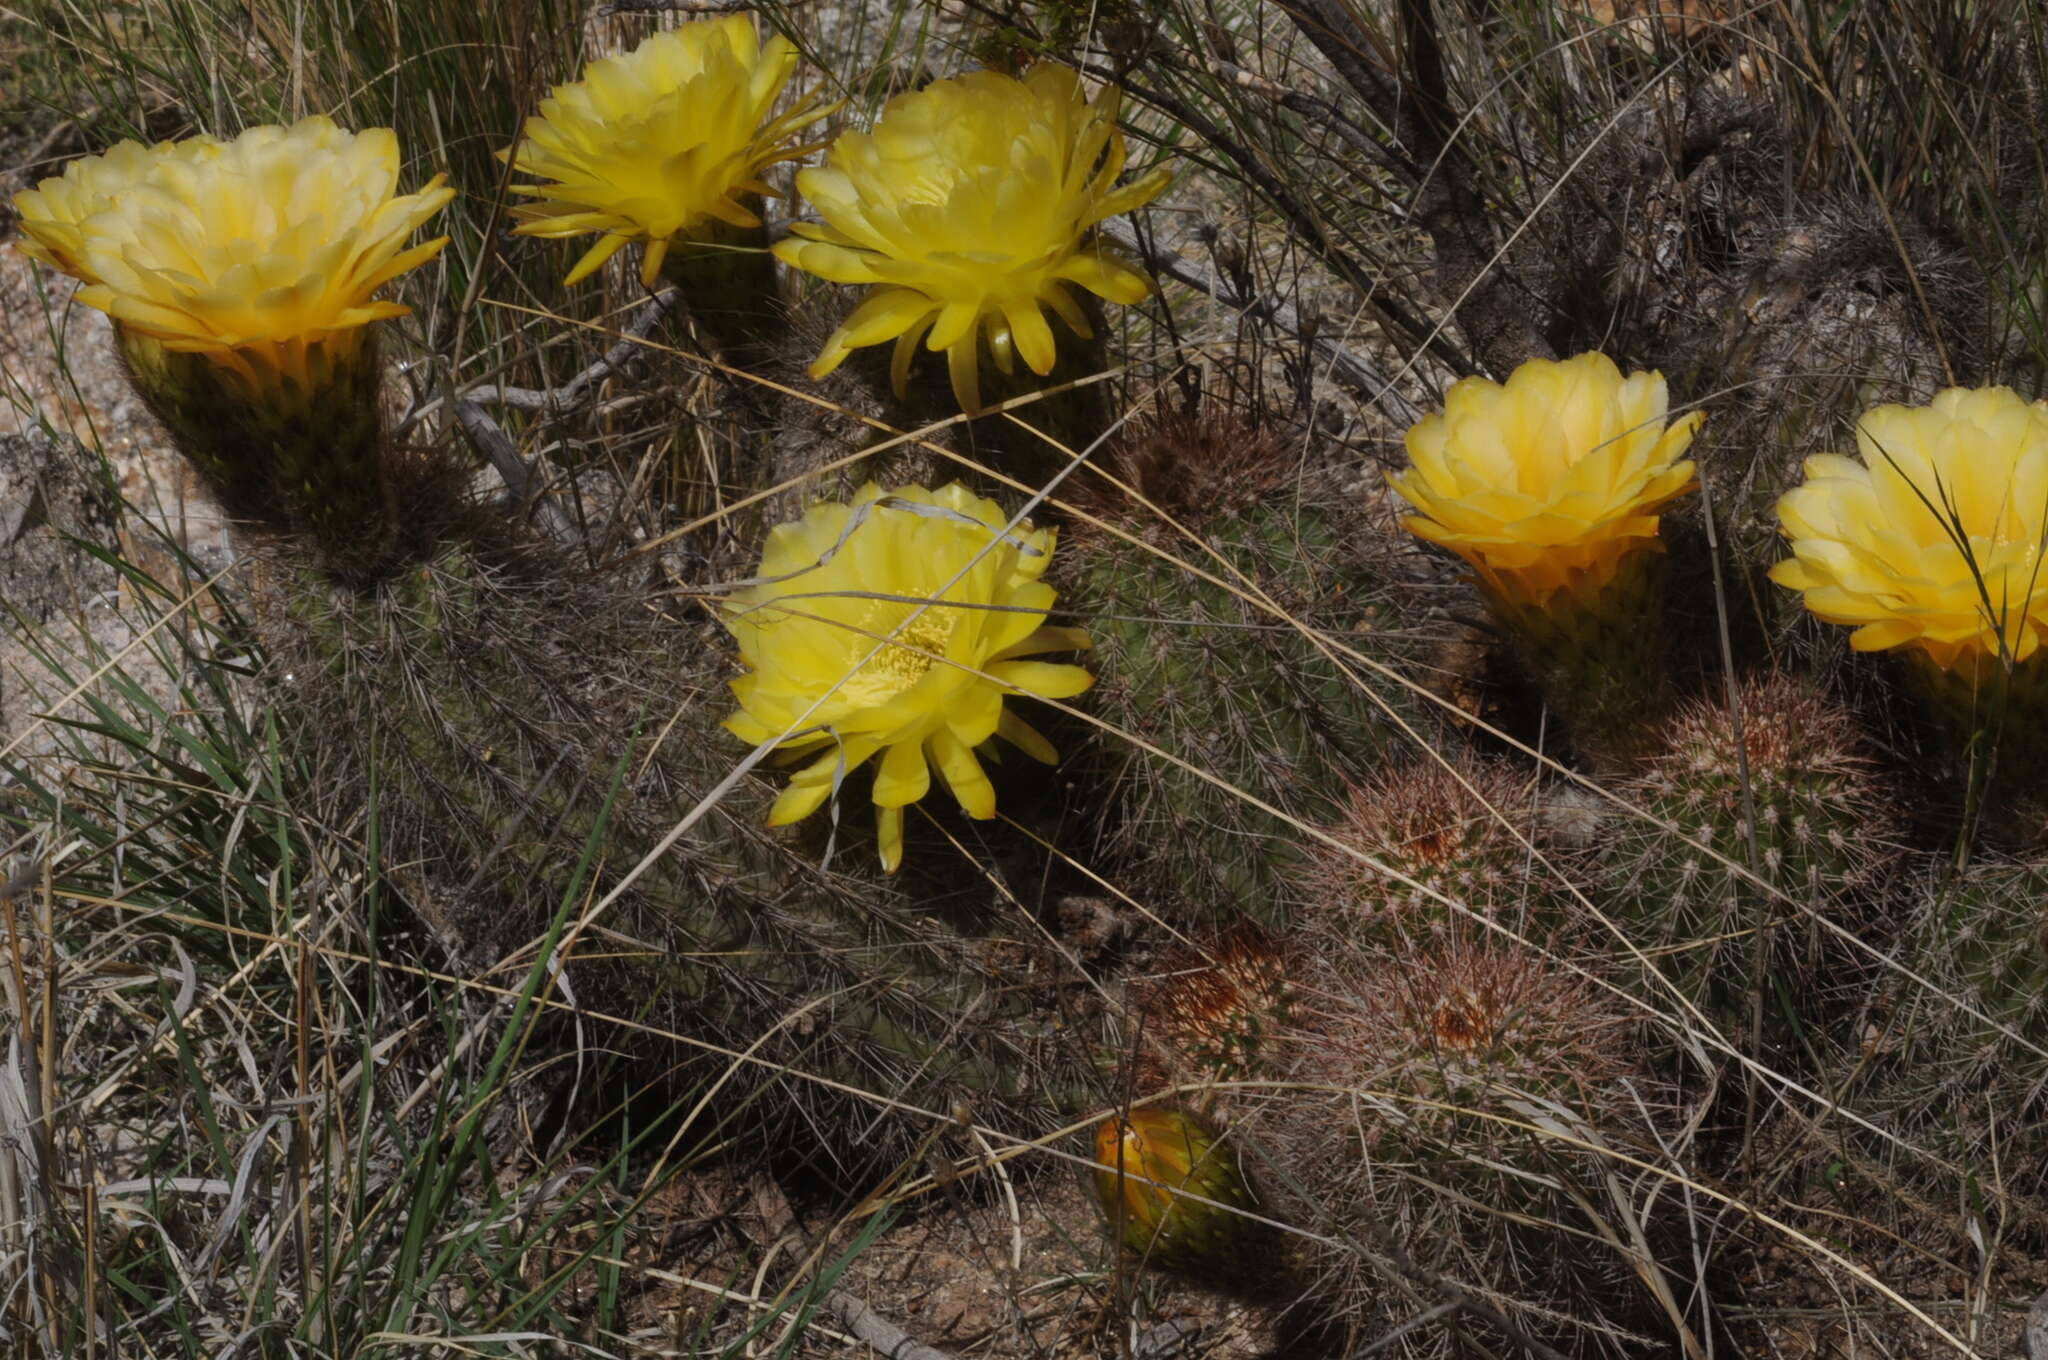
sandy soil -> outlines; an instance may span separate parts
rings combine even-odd
[[[82,549],[77,539],[119,551],[163,580],[176,580],[180,570],[172,544],[192,558],[193,569],[208,576],[229,567],[234,555],[223,521],[126,382],[105,315],[72,300],[75,284],[31,262],[8,241],[0,244],[0,494],[0,598],[20,619],[79,660],[95,648],[114,654],[134,641],[117,574]],[[27,648],[28,630],[10,618],[0,623],[0,747],[17,741],[26,752],[48,749],[48,733],[38,715],[64,693]],[[136,648],[123,663],[146,676],[147,656]]]

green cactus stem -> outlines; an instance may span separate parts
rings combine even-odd
[[[399,505],[387,474],[380,400],[382,374],[375,329],[367,327],[306,346],[302,371],[261,373],[262,382],[211,356],[167,349],[156,340],[116,326],[120,350],[138,392],[231,515],[271,532],[308,538],[328,568],[349,575],[372,574],[386,565],[399,535]]]
[[[1400,708],[1398,688],[1351,665],[1295,625],[1356,649],[1377,588],[1362,536],[1279,490],[1293,463],[1283,446],[1228,419],[1179,417],[1142,428],[1103,461],[1116,482],[1080,483],[1075,498],[1084,514],[1125,529],[1126,538],[1099,528],[1070,533],[1064,547],[1063,600],[1089,623],[1098,678],[1093,709],[1114,731],[1098,747],[1114,802],[1107,848],[1138,885],[1165,890],[1201,918],[1228,923],[1246,911],[1270,924],[1286,919],[1303,855],[1301,826],[1321,823],[1399,736],[1387,714]],[[1199,535],[1193,543],[1161,517]],[[1154,746],[1185,765],[1150,753]]]
[[[1739,687],[1736,704],[1705,700],[1682,707],[1657,732],[1661,745],[1619,793],[1648,816],[1620,819],[1605,843],[1606,902],[1611,913],[1686,995],[1723,1019],[1744,1020],[1756,995],[1776,1019],[1819,1016],[1821,988],[1844,981],[1858,961],[1824,923],[1849,924],[1894,852],[1886,823],[1884,786],[1849,713],[1793,678],[1772,675],[1753,678]]]
[[[339,822],[358,826],[373,804],[387,872],[468,972],[488,973],[532,943],[559,904],[582,848],[602,832],[602,896],[729,773],[734,754],[715,726],[727,708],[718,640],[702,625],[663,622],[609,583],[572,574],[539,551],[450,541],[432,558],[368,591],[335,588],[320,569],[283,567],[271,585],[267,642],[290,681],[278,690],[316,790]],[[677,1092],[723,1080],[721,1109],[742,1128],[769,1131],[789,1156],[874,1163],[911,1155],[931,1130],[921,1110],[965,1110],[1018,1131],[1051,1128],[1056,1110],[1095,1103],[1083,1054],[1070,1056],[1050,1015],[1046,960],[984,919],[947,920],[877,880],[821,870],[790,838],[764,829],[767,789],[743,783],[654,863],[581,939],[565,966],[584,1012],[628,1017],[755,1057],[726,1076],[727,1058],[653,1043],[643,1055]],[[610,774],[625,759],[622,795],[606,805]]]
[[[1317,843],[1302,878],[1314,921],[1328,933],[1361,945],[1441,936],[1459,929],[1458,912],[1435,896],[1446,897],[1479,915],[1517,920],[1548,914],[1558,888],[1531,850],[1557,854],[1550,835],[1532,808],[1533,785],[1500,763],[1454,755],[1446,764],[1425,757],[1376,771],[1351,790],[1328,834],[1344,848]]]
[[[1608,583],[1587,596],[1559,590],[1540,606],[1481,589],[1489,609],[1514,647],[1517,659],[1579,753],[1604,772],[1629,771],[1650,750],[1655,721],[1669,702],[1662,617],[1666,563],[1663,552],[1645,549],[1624,556]]]

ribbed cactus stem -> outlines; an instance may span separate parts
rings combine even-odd
[[[1885,1023],[1871,1034],[1855,1099],[1859,1109],[1884,1116],[1886,1125],[1976,1175],[1986,1166],[1996,1166],[1998,1194],[2037,1198],[2048,1186],[2048,1122],[2041,1116],[2048,1097],[2048,895],[2048,864],[1986,855],[1960,873],[1945,872],[1929,884],[1906,934],[1903,962],[1929,985],[1904,987],[1879,1013]]]
[[[234,354],[181,352],[117,324],[118,343],[137,390],[230,514],[268,531],[306,536],[326,566],[344,575],[373,574],[385,566],[398,535],[398,505],[384,468],[380,352],[374,328],[354,328],[293,348],[294,368],[236,363]]]
[[[1468,935],[1422,945],[1353,974],[1337,971],[1317,981],[1315,1033],[1303,1039],[1288,1095],[1257,1107],[1244,1133],[1272,1168],[1276,1215],[1304,1230],[1297,1242],[1319,1284],[1311,1315],[1341,1321],[1359,1345],[1409,1321],[1405,1300],[1371,1247],[1391,1231],[1424,1269],[1482,1282],[1487,1298],[1517,1325],[1570,1354],[1636,1305],[1620,1255],[1596,1246],[1602,1182],[1615,1164],[1585,1144],[1620,1150],[1641,1147],[1642,1101],[1652,1087],[1634,1059],[1627,1020],[1592,982],[1533,950]]]
[[[1983,653],[1966,654],[1954,667],[1941,667],[1923,652],[1915,651],[1908,664],[1914,686],[1950,739],[1958,764],[1970,771],[1972,782],[1982,790],[1981,802],[1992,808],[2021,810],[2036,824],[2048,807],[2048,651],[2038,651],[2021,663]],[[2038,839],[2037,827],[2022,839]]]
[[[279,568],[271,643],[296,680],[280,697],[323,798],[346,798],[374,785],[389,874],[464,966],[486,970],[535,939],[559,903],[580,850],[601,831],[608,865],[637,866],[687,809],[730,772],[732,754],[718,733],[721,654],[702,635],[639,616],[629,595],[556,569],[536,551],[455,545],[367,590],[336,587],[323,570]],[[1027,966],[874,879],[828,873],[765,825],[765,788],[743,784],[636,880],[567,963],[582,1008],[644,1020],[788,1069],[745,1064],[722,1082],[733,1117],[821,1160],[906,1156],[930,1130],[910,1107],[945,1111],[962,1101],[1006,1127],[1050,1129],[1055,1111],[1095,1105],[1083,1059],[1032,1016]],[[618,803],[604,805],[611,772],[655,693],[683,698],[657,749],[632,752]],[[720,1077],[726,1061],[667,1049],[677,1091]],[[806,1076],[872,1093],[872,1103]]]
[[[1850,713],[1791,678],[1765,675],[1740,685],[1733,706],[1719,700],[1688,703],[1653,731],[1659,747],[1618,791],[1644,815],[1620,822],[1604,843],[1609,908],[1688,996],[1729,1018],[1750,1015],[1752,995],[1769,1001],[1769,1015],[1817,1015],[1823,987],[1851,963],[1829,921],[1842,928],[1893,852],[1883,787]]]
[[[1145,1092],[1193,1080],[1240,1081],[1274,1073],[1296,1000],[1289,959],[1272,935],[1248,923],[1218,933],[1203,942],[1170,950],[1155,971],[1132,988],[1132,1009],[1139,1026],[1138,1083]]]
[[[1137,545],[1093,537],[1071,545],[1070,601],[1092,621],[1097,711],[1110,725],[1187,763],[1165,761],[1120,738],[1104,746],[1118,808],[1110,830],[1131,871],[1159,882],[1210,920],[1229,921],[1247,913],[1270,924],[1285,918],[1304,839],[1288,819],[1322,821],[1390,739],[1385,707],[1369,684],[1254,602],[1262,593],[1314,627],[1336,627],[1372,589],[1363,572],[1345,562],[1336,526],[1310,508],[1277,504],[1253,506],[1210,532],[1208,543],[1251,579],[1243,597]]]
[[[1411,943],[1455,930],[1462,913],[1445,898],[1475,914],[1522,914],[1545,903],[1553,893],[1552,878],[1532,856],[1532,850],[1550,851],[1550,837],[1533,814],[1531,782],[1500,764],[1460,757],[1444,762],[1426,758],[1379,769],[1349,792],[1339,820],[1327,829],[1338,845],[1317,844],[1302,879],[1314,920],[1330,934],[1358,944]]]
[[[741,368],[758,361],[782,339],[787,325],[780,301],[776,263],[768,251],[768,233],[765,225],[748,228],[712,220],[692,237],[672,240],[661,263],[661,282],[677,288],[695,326],[713,343],[724,362]],[[748,207],[758,210],[761,205],[757,197],[748,198]]]
[[[1630,770],[1653,745],[1654,722],[1668,702],[1663,619],[1665,557],[1654,544],[1625,556],[1605,583],[1582,590],[1559,590],[1536,602],[1479,582],[1490,611],[1512,642],[1522,666],[1578,751],[1600,769],[1612,772]]]

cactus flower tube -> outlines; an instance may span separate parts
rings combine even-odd
[[[1970,740],[1998,725],[2006,742],[2020,741],[2028,753],[2048,754],[2048,664],[2041,660],[2048,619],[2048,405],[2027,402],[2006,387],[1944,390],[1925,406],[1881,405],[1865,413],[1857,425],[1857,456],[1822,454],[1807,460],[1805,481],[1778,500],[1778,515],[1793,555],[1771,569],[1772,580],[1802,593],[1807,608],[1822,620],[1851,626],[1850,645],[1858,651],[1902,650],[1913,659],[1913,672],[1940,712]],[[2038,770],[2038,759],[2006,762]]]
[[[904,808],[928,793],[934,766],[969,817],[993,817],[996,794],[974,750],[997,735],[1044,764],[1058,759],[1049,741],[1005,703],[1010,697],[1068,698],[1087,690],[1093,678],[1081,667],[1029,658],[1087,647],[1085,633],[1044,623],[1056,592],[1041,581],[1055,547],[1053,530],[1009,525],[1000,507],[954,483],[935,491],[912,485],[885,492],[869,483],[848,503],[824,502],[769,534],[756,584],[730,595],[722,610],[749,670],[731,685],[740,706],[724,723],[740,739],[815,757],[796,772],[770,812],[770,825],[790,825],[823,805],[848,773],[878,757],[872,797],[878,809],[879,851],[884,868],[893,872],[902,862]]]
[[[566,276],[571,285],[588,277],[629,243],[644,242],[639,278],[650,289],[665,272],[684,290],[694,316],[715,326],[721,318],[766,311],[774,290],[758,200],[775,192],[762,178],[767,169],[816,149],[797,140],[801,131],[830,112],[807,94],[778,114],[775,108],[795,72],[799,56],[790,41],[778,35],[762,44],[751,15],[729,15],[657,32],[629,52],[590,63],[580,81],[554,86],[509,154],[515,170],[540,182],[514,184],[513,191],[541,200],[514,209],[518,234],[559,239],[601,233]]]
[[[358,552],[390,531],[394,510],[380,472],[379,368],[374,323],[411,310],[375,296],[385,284],[439,254],[446,237],[409,245],[416,231],[453,197],[439,175],[414,194],[398,194],[399,149],[389,128],[352,133],[317,115],[290,126],[253,127],[229,143],[203,137],[146,148],[132,142],[72,164],[63,175],[15,197],[29,254],[80,279],[79,300],[110,314],[137,388],[234,514],[309,531],[326,546]]]
[[[1645,712],[1656,704],[1661,688],[1661,660],[1656,650],[1660,511],[1695,484],[1695,466],[1683,457],[1704,417],[1699,412],[1671,421],[1665,379],[1655,372],[1624,375],[1605,355],[1590,353],[1562,361],[1530,360],[1501,384],[1482,378],[1466,378],[1449,389],[1444,409],[1419,421],[1405,436],[1412,467],[1391,483],[1416,511],[1403,520],[1409,531],[1464,558],[1494,615],[1515,639],[1549,704],[1563,716],[1578,745],[1597,760],[1626,762]]]
[[[1094,1182],[1098,1200],[1124,1248],[1149,1263],[1214,1281],[1227,1280],[1257,1266],[1241,1258],[1254,1223],[1231,1209],[1250,1209],[1256,1202],[1235,1157],[1210,1123],[1189,1111],[1149,1105],[1103,1121],[1096,1129]]]
[[[1020,361],[1040,378],[1052,374],[1062,346],[1045,314],[1050,309],[1073,335],[1068,346],[1094,339],[1095,330],[1075,290],[1127,306],[1149,295],[1151,282],[1094,235],[1096,224],[1145,204],[1162,191],[1171,176],[1160,168],[1118,189],[1127,156],[1112,89],[1088,99],[1074,71],[1038,64],[1021,79],[988,70],[938,82],[890,101],[870,133],[846,132],[833,144],[824,167],[800,171],[796,183],[823,221],[799,224],[774,250],[786,263],[834,282],[869,286],[868,296],[831,336],[810,369],[819,378],[836,369],[853,349],[894,341],[892,383],[902,398],[917,348],[946,353],[952,390],[962,410],[982,410],[982,346],[1005,375]]]

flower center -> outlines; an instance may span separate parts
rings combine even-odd
[[[856,645],[863,649],[873,646],[875,638],[889,638],[842,687],[841,693],[860,706],[879,706],[917,685],[934,664],[934,658],[944,656],[952,631],[951,611],[942,606],[931,606],[907,624],[902,623],[908,610],[917,608],[898,601],[874,600],[859,621]]]

